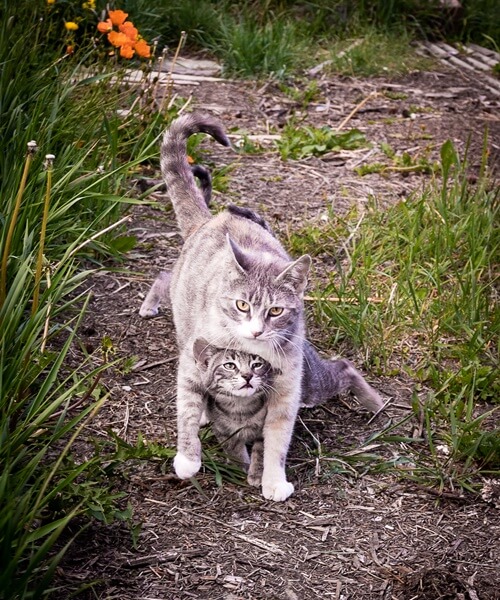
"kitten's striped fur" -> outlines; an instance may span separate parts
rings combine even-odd
[[[204,397],[206,404],[205,417],[211,424],[212,430],[226,452],[248,472],[248,481],[250,485],[261,486],[263,462],[263,430],[268,407],[269,392],[272,388],[275,374],[270,364],[258,356],[235,350],[219,349],[210,345],[203,339],[197,339],[194,345],[194,354],[206,390]],[[250,456],[248,446],[252,446]]]

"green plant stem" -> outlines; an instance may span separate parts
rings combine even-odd
[[[45,200],[40,233],[40,239],[38,255],[35,276],[35,282],[31,313],[33,317],[38,310],[40,287],[40,282],[42,273],[45,238],[49,211],[52,178],[53,164],[53,155],[47,155],[47,176]]]
[[[29,170],[33,156],[36,150],[36,145],[33,141],[28,144],[28,151],[26,157],[24,168],[17,195],[13,213],[10,221],[4,248],[0,272],[0,308],[2,307],[5,301],[6,295],[7,267],[11,244],[26,184]]]

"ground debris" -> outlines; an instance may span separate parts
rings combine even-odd
[[[58,570],[58,597],[67,598],[84,581],[94,583],[77,598],[135,600],[185,600],[192,598],[215,600],[373,600],[445,599],[492,600],[499,589],[500,522],[495,493],[481,499],[423,492],[387,473],[360,475],[347,464],[320,456],[310,434],[320,441],[325,454],[344,453],[349,460],[380,424],[353,409],[352,403],[340,401],[302,413],[289,454],[289,473],[297,490],[288,502],[278,505],[265,501],[256,488],[225,483],[218,487],[211,472],[201,472],[194,483],[172,477],[170,459],[145,461],[132,467],[124,464],[122,486],[141,528],[134,546],[125,525],[92,525],[71,548]],[[497,97],[485,86],[457,72],[413,73],[396,80],[324,77],[318,70],[321,111],[299,107],[309,126],[355,127],[363,131],[371,146],[360,151],[284,162],[273,148],[274,136],[281,135],[282,127],[298,110],[273,81],[259,84],[198,78],[193,107],[215,107],[225,126],[241,138],[243,132],[267,143],[261,153],[228,155],[227,150],[205,141],[210,159],[217,166],[232,164],[228,192],[214,197],[214,205],[234,202],[260,211],[282,239],[305,224],[321,223],[333,211],[344,215],[355,206],[361,213],[374,199],[382,208],[409,197],[431,177],[424,173],[356,174],[355,167],[384,159],[381,143],[389,144],[397,154],[410,149],[415,154],[426,152],[436,160],[442,142],[451,138],[461,154],[468,144],[470,157],[480,156],[485,124],[490,128],[490,157],[493,167],[499,155],[500,124]],[[155,320],[141,320],[137,313],[148,286],[161,270],[171,270],[179,251],[180,241],[168,198],[158,192],[160,206],[134,206],[131,212],[139,246],[126,258],[127,270],[96,274],[85,333],[85,343],[97,345],[104,335],[110,336],[120,356],[134,357],[135,368],[109,373],[105,382],[112,395],[91,425],[90,436],[105,438],[109,430],[122,431],[131,445],[139,438],[170,447],[175,446],[175,365],[177,353],[171,312],[166,308]],[[392,399],[386,410],[393,419],[407,416],[415,383],[403,376],[378,379],[374,384]],[[316,272],[335,269],[335,256],[315,256]]]

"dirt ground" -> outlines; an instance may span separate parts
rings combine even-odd
[[[288,472],[296,493],[285,503],[267,502],[254,488],[225,482],[219,487],[212,472],[200,472],[198,486],[175,479],[170,461],[151,460],[124,467],[121,485],[142,527],[135,550],[125,525],[93,526],[76,541],[58,570],[59,597],[70,597],[70,590],[91,585],[76,597],[129,600],[186,600],[194,597],[213,600],[422,599],[488,600],[500,597],[500,514],[494,505],[456,491],[441,497],[386,473],[338,472],[327,457],[358,448],[370,435],[391,421],[405,417],[415,383],[402,377],[377,378],[364,373],[390,403],[386,413],[373,420],[349,399],[333,401],[324,407],[302,409],[289,455]],[[321,219],[329,208],[343,212],[374,197],[384,207],[423,187],[431,176],[420,173],[358,176],[353,168],[385,158],[378,145],[385,141],[399,152],[406,150],[415,155],[427,151],[436,159],[441,142],[451,138],[462,153],[470,136],[470,163],[478,168],[484,128],[489,127],[490,165],[498,165],[500,150],[500,101],[474,77],[447,72],[414,73],[396,80],[320,77],[320,95],[305,108],[283,94],[274,83],[200,81],[198,85],[175,85],[175,91],[185,98],[192,92],[191,106],[218,115],[228,129],[263,135],[300,112],[305,124],[337,126],[363,98],[373,91],[379,92],[346,125],[361,129],[372,146],[299,161],[282,162],[276,152],[238,156],[212,142],[204,142],[208,162],[218,168],[231,165],[227,193],[215,195],[214,205],[232,201],[261,211],[284,241],[288,232]],[[111,398],[89,428],[88,436],[103,435],[109,428],[133,444],[140,432],[148,441],[175,446],[175,387],[176,351],[171,314],[167,310],[154,320],[141,320],[137,310],[155,274],[175,263],[181,243],[166,194],[154,193],[154,198],[162,201],[162,208],[134,207],[128,232],[139,240],[120,268],[101,273],[92,280],[92,299],[82,337],[89,347],[98,346],[103,336],[109,334],[121,355],[138,357],[136,368],[127,374],[112,373],[106,378]],[[353,347],[341,350],[361,368],[363,362]],[[315,265],[317,278],[329,266],[323,257]],[[323,345],[311,322],[311,334],[319,349]],[[416,423],[406,423],[406,434],[411,436]],[[393,443],[390,452],[405,451]]]

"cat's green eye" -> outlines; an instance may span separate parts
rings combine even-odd
[[[263,367],[263,363],[261,362],[256,362],[252,363],[252,368],[256,370],[261,369]]]
[[[269,314],[271,317],[275,317],[280,316],[283,312],[285,310],[281,307],[271,307],[269,310]]]
[[[232,362],[226,362],[228,363],[224,363],[223,366],[226,370],[232,371],[236,369],[236,364]]]
[[[242,300],[236,300],[236,308],[242,312],[247,313],[250,311],[250,305],[246,302]]]

